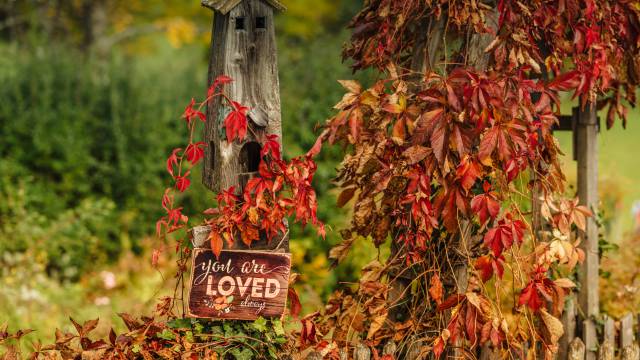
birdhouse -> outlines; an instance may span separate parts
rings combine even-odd
[[[260,158],[260,152],[267,134],[275,134],[281,139],[281,121],[277,53],[274,24],[274,10],[284,10],[284,6],[277,0],[203,0],[202,5],[214,10],[215,14],[213,23],[211,53],[209,68],[209,84],[219,75],[229,75],[234,81],[225,87],[228,97],[250,108],[248,115],[248,131],[244,140],[228,144],[223,126],[224,119],[231,110],[227,103],[217,98],[208,108],[204,137],[206,143],[203,182],[211,191],[219,192],[234,185],[239,192],[249,179],[257,174]]]

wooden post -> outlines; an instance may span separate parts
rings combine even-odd
[[[283,8],[276,0],[204,0],[203,5],[212,8],[215,12],[212,32],[211,55],[209,65],[209,85],[218,75],[228,75],[234,80],[226,88],[226,92],[230,99],[248,107],[249,129],[245,140],[228,143],[223,126],[223,120],[231,109],[225,102],[219,99],[207,108],[207,120],[204,133],[206,144],[203,174],[203,184],[216,193],[233,186],[239,191],[249,178],[256,175],[260,161],[260,149],[267,134],[274,134],[281,138],[281,121],[277,54],[274,23],[274,10]]]
[[[281,145],[281,119],[277,54],[274,24],[274,10],[284,10],[284,6],[277,0],[202,0],[202,5],[214,10],[214,15],[208,78],[209,85],[220,75],[230,76],[234,80],[224,88],[229,98],[249,108],[247,115],[248,121],[248,130],[245,139],[228,142],[223,124],[225,117],[231,110],[230,106],[220,98],[215,99],[207,108],[204,138],[206,144],[202,183],[216,193],[234,186],[236,193],[241,193],[243,188],[251,177],[257,176],[261,157],[260,152],[267,135],[276,135]],[[260,240],[252,243],[251,249],[284,251],[289,252],[288,230],[279,239],[269,242],[264,235],[260,233]],[[204,227],[193,231],[194,244],[197,242],[206,245],[206,240],[198,241],[197,231],[208,236],[208,229]],[[248,249],[242,241],[236,241],[232,249]]]
[[[580,268],[579,277],[581,285],[579,296],[580,313],[583,317],[583,340],[585,344],[587,360],[595,360],[597,348],[596,326],[594,320],[599,313],[599,276],[598,231],[595,217],[587,218],[586,231],[580,232],[581,246],[585,253],[585,260]],[[598,125],[595,104],[588,103],[583,110],[579,110],[575,132],[578,182],[578,195],[581,204],[589,207],[595,214],[597,210],[598,196],[598,152],[597,139]]]
[[[604,317],[604,337],[603,341],[600,346],[598,352],[598,360],[613,360],[615,353],[615,325],[613,319],[606,315]]]
[[[576,337],[570,343],[568,355],[566,359],[569,360],[584,360],[585,358],[585,345],[581,339],[577,337]],[[565,359],[560,359],[563,360]]]
[[[631,313],[627,313],[620,321],[620,348],[623,349],[627,347],[632,345],[634,341],[634,317]]]
[[[559,341],[559,346],[557,359],[563,360],[568,358],[568,355],[570,343],[575,337],[576,329],[576,320],[575,297],[572,295],[570,295],[567,300],[566,305],[564,311],[562,315],[562,321],[564,332],[562,336]]]

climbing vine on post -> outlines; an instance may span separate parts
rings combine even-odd
[[[474,352],[487,346],[500,356],[515,357],[537,354],[552,358],[563,332],[560,318],[565,296],[572,291],[574,266],[585,256],[573,234],[576,229],[583,230],[591,210],[564,196],[564,178],[559,161],[560,150],[551,130],[557,125],[564,92],[581,99],[580,106],[591,104],[607,109],[607,126],[611,128],[616,117],[626,121],[626,103],[634,105],[640,65],[638,50],[640,8],[634,1],[563,0],[498,1],[368,0],[352,22],[353,36],[344,51],[344,57],[351,60],[354,70],[372,69],[380,79],[368,87],[353,81],[340,81],[347,92],[335,107],[337,114],[327,121],[318,143],[342,145],[346,152],[336,179],[341,191],[337,205],[349,205],[354,213],[349,227],[340,232],[345,240],[330,253],[335,259],[343,259],[358,237],[368,238],[378,246],[391,246],[391,257],[375,260],[363,269],[358,288],[336,291],[325,311],[303,318],[302,343],[324,351],[362,344],[376,352],[408,359],[429,351],[439,358],[445,351]],[[532,218],[539,211],[547,224],[543,232],[533,228]],[[540,209],[531,209],[532,199],[540,204]]]

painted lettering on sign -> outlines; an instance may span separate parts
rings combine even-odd
[[[251,320],[261,317],[278,317],[284,313],[286,302],[290,269],[290,254],[255,251],[223,250],[218,259],[210,249],[194,249],[189,304],[189,312],[191,316],[224,319]]]

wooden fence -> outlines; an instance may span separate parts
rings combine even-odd
[[[584,342],[581,337],[571,336],[574,334],[567,333],[566,339],[572,339],[566,343],[566,349],[562,349],[558,355],[558,359],[580,360],[587,359],[591,357],[600,360],[611,360],[615,359],[628,360],[640,360],[640,348],[636,339],[639,337],[637,320],[639,320],[638,316],[631,313],[630,312],[617,321],[605,315],[602,326],[602,331],[598,339],[599,341],[597,349],[587,349]]]

